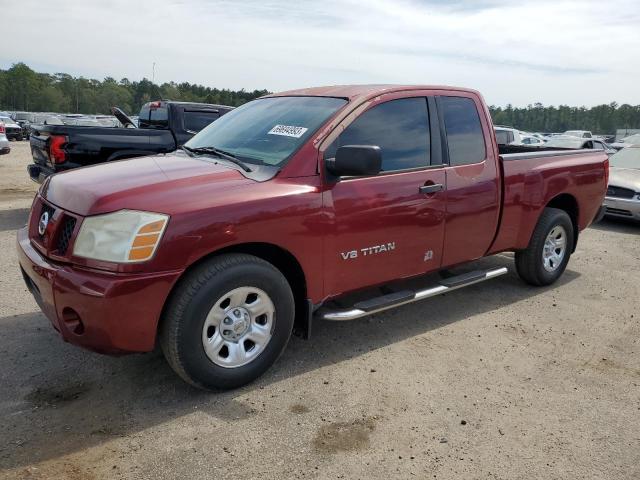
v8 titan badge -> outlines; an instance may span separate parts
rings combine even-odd
[[[395,250],[395,242],[389,242],[385,244],[371,246],[345,252],[341,252],[340,254],[343,260],[354,259],[358,258],[359,254],[363,256],[368,256],[375,255],[380,253],[389,252]]]

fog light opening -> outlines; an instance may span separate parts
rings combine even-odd
[[[64,307],[62,314],[62,319],[67,329],[77,335],[82,335],[84,332],[84,325],[80,317],[77,312],[73,309],[69,307]]]

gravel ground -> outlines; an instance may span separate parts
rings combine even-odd
[[[520,282],[514,273],[466,289],[361,320],[339,324],[317,322],[311,341],[293,338],[281,359],[261,380],[239,390],[220,394],[207,394],[188,387],[175,376],[158,353],[113,358],[86,352],[61,341],[24,287],[17,267],[14,243],[15,230],[24,224],[35,188],[24,171],[29,159],[28,142],[12,143],[13,152],[0,158],[0,414],[0,477],[37,479],[314,478],[371,478],[620,479],[640,478],[640,356],[638,312],[640,293],[640,225],[606,221],[586,231],[563,279],[552,288],[531,288]],[[513,265],[506,254],[486,260],[492,265]]]

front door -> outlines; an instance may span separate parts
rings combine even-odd
[[[434,141],[430,126],[429,102],[425,96],[395,99],[390,95],[381,97],[351,123],[325,151],[324,158],[331,158],[340,145],[378,145],[382,152],[382,172],[376,176],[329,180],[323,196],[325,210],[329,216],[330,229],[325,236],[325,291],[327,296],[333,296],[356,289],[438,269],[441,263],[443,243],[446,188],[445,168],[440,163],[440,154],[432,155],[432,150],[440,150],[439,130]],[[431,160],[434,156],[439,160],[436,164]]]

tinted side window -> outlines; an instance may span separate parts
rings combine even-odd
[[[484,136],[475,103],[472,99],[463,97],[441,97],[441,103],[447,137],[450,165],[455,166],[482,162],[486,156],[486,150]]]
[[[183,120],[185,130],[196,132],[198,132],[215,120],[219,117],[219,113],[211,111],[185,111],[184,114],[184,122]]]
[[[426,98],[420,97],[395,100],[380,104],[366,111],[352,123],[346,129],[327,150],[325,157],[331,158],[339,146],[350,145],[376,145],[381,148],[382,156],[382,171],[389,171],[400,170],[427,166],[430,162],[430,141],[428,111]]]

